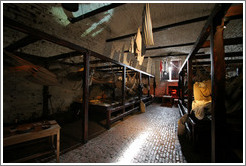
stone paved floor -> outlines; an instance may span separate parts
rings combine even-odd
[[[160,104],[153,104],[148,106],[145,113],[136,114],[128,117],[123,121],[121,121],[115,125],[109,130],[89,141],[85,144],[73,150],[63,154],[60,157],[60,162],[63,163],[187,163],[181,151],[181,147],[177,135],[177,122],[180,117],[178,108],[173,108],[161,107]],[[55,162],[55,159],[48,162]]]

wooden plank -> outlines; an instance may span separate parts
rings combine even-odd
[[[190,58],[187,63],[187,69],[188,85],[188,106],[187,104],[188,114],[189,114],[191,113],[192,105],[193,89],[193,85],[192,78],[193,80],[192,76],[193,78],[192,67],[192,59]]]
[[[85,55],[83,60],[84,62],[84,73],[82,77],[83,77],[83,102],[82,107],[83,113],[82,122],[82,126],[83,132],[82,130],[83,140],[82,138],[83,143],[86,143],[88,140],[88,113],[89,93],[89,68],[90,70],[89,61],[89,55]]]
[[[153,50],[161,49],[168,48],[178,47],[191,46],[195,44],[196,43],[193,42],[189,43],[177,44],[173,45],[161,46],[156,47],[146,48],[146,51]]]
[[[23,38],[8,46],[3,49],[7,49],[5,50],[10,51],[12,52],[18,49],[26,46],[39,40],[39,39],[32,36],[27,36]]]
[[[241,4],[239,5],[231,6],[228,10],[225,16],[226,17],[230,17],[239,15],[243,15],[243,4]]]
[[[80,16],[73,18],[68,18],[68,20],[72,23],[74,23],[82,20],[93,16],[103,12],[105,12],[109,10],[125,4],[126,3],[114,3],[107,5],[91,11]]]
[[[201,47],[209,35],[211,30],[211,22],[216,18],[219,16],[222,17],[225,15],[225,10],[226,12],[229,8],[231,4],[227,3],[222,3],[224,4],[216,4],[208,19],[201,32],[194,46],[189,54],[186,59],[179,71],[180,73],[184,67],[185,63],[186,64],[190,57],[194,56]]]
[[[49,115],[48,100],[49,102],[49,86],[45,86],[44,84],[43,89],[43,110],[42,115],[43,119],[47,119]],[[45,67],[48,71],[48,65],[46,62]]]
[[[122,74],[122,105],[124,106],[122,112],[123,114],[125,111],[125,93],[126,79],[126,67],[123,67]]]
[[[21,52],[13,51],[15,52],[10,52],[13,54],[21,58],[31,62],[37,65],[45,65],[47,61],[47,58],[38,56],[25,53]]]
[[[142,75],[143,74],[139,73],[139,100],[141,100],[142,94]]]
[[[227,144],[226,137],[225,132],[226,134],[226,120],[225,97],[225,65],[226,67],[225,60],[225,55],[224,51],[223,38],[224,23],[222,20],[222,23],[218,24],[219,23],[214,23],[213,29],[216,29],[215,33],[211,32],[211,41],[215,41],[211,44],[211,71],[212,93],[212,111],[211,109],[212,117],[212,124],[211,128],[212,142],[212,162],[224,162],[226,158],[226,150]],[[219,22],[219,19],[215,20]]]
[[[238,38],[233,38],[223,39],[224,41],[224,45],[231,45],[242,44],[243,42],[243,38],[241,37],[236,37]],[[201,47],[202,48],[206,48],[210,47],[210,41],[208,40],[206,41],[205,41]]]
[[[225,57],[242,57],[243,56],[243,52],[228,52],[230,53],[225,53]],[[198,60],[203,59],[210,59],[210,54],[200,54],[202,55],[197,55],[196,54],[195,59],[200,59]],[[195,61],[194,59],[193,62]]]
[[[189,43],[176,44],[172,45],[160,46],[156,47],[146,48],[146,51],[152,50],[156,50],[160,49],[169,48],[178,47],[191,46],[195,44],[195,42],[191,42]],[[224,39],[224,45],[229,45],[242,44],[243,40],[243,38],[241,37],[236,37],[238,38],[234,38]],[[205,41],[201,47],[202,48],[206,48],[210,47],[210,41],[208,40],[206,41]],[[188,55],[186,54],[180,54],[176,55],[166,55],[169,56],[179,56]],[[126,52],[128,51],[123,51]]]
[[[150,96],[150,77],[148,75],[148,96]]]
[[[49,94],[49,87],[47,86],[43,86],[43,110],[42,115],[43,119],[47,119],[49,114],[48,104]]]
[[[72,52],[64,53],[62,54],[49,57],[48,56],[48,61],[57,61],[55,60],[70,58],[78,56],[82,56],[84,54],[78,51],[74,51]]]
[[[146,56],[143,58],[149,58],[147,57],[153,58],[157,58],[170,57],[174,57],[183,56],[187,56],[190,54],[181,53],[183,54],[170,54],[164,55],[150,56]],[[196,55],[199,54],[204,54],[204,52],[200,52],[196,53]]]
[[[128,115],[134,111],[138,110],[139,108],[139,106],[138,106],[130,110],[128,110],[128,111],[121,114],[120,115],[113,118],[112,117],[110,121],[112,122],[110,123],[112,123],[117,121]]]
[[[156,84],[155,77],[154,76],[154,81],[153,85],[154,91],[154,96],[155,98],[155,94]]]
[[[42,138],[53,135],[57,134],[58,130],[60,130],[60,126],[58,124],[54,124],[56,125],[53,125],[49,128],[44,130],[36,131],[22,134],[12,135],[14,136],[4,137],[3,140],[3,147],[12,145],[28,141],[40,138]]]
[[[227,63],[225,64],[235,64],[239,63],[243,64],[243,59],[235,59],[231,60],[223,60]],[[211,65],[211,61],[204,61],[200,62],[193,62],[192,65],[195,66],[196,66]]]
[[[181,75],[181,99],[183,105],[184,103],[184,71],[180,73]]]
[[[207,19],[209,17],[207,16],[203,16],[201,17],[200,17],[192,19],[179,22],[171,24],[158,27],[152,29],[153,33],[169,29],[175,27],[184,25],[189,24],[196,22],[203,21]],[[135,35],[137,33],[132,33],[130,34],[129,34],[113,38],[105,40],[107,41],[105,42],[110,42],[123,39],[131,37]]]

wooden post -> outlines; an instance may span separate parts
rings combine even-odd
[[[193,77],[192,68],[192,58],[189,58],[187,62],[187,68],[188,84],[188,105],[187,103],[188,114],[192,113],[191,112],[192,106],[192,102],[193,88],[192,75]]]
[[[211,150],[212,158],[212,162],[225,162],[226,156],[226,147],[228,146],[226,143],[226,121],[225,98],[225,63],[224,56],[225,58],[223,39],[224,22],[222,20],[222,23],[214,24],[211,25],[211,32],[210,37],[211,37],[210,41],[211,51],[211,72],[212,94],[212,115],[211,138],[212,146]],[[216,27],[216,32],[214,32],[214,31]],[[214,20],[217,21],[219,20]]]
[[[125,111],[125,90],[126,76],[126,68],[127,67],[123,66],[122,77],[122,103],[123,107],[124,107],[122,112],[124,113]]]
[[[180,96],[181,82],[181,74],[179,74],[178,77],[178,92],[177,90],[178,94],[179,100],[181,96]]]
[[[148,76],[148,98],[150,95],[150,76]]]
[[[44,85],[43,88],[43,114],[42,115],[43,119],[47,119],[49,114],[48,104],[49,94],[49,87]]]
[[[88,109],[89,93],[89,55],[87,52],[84,56],[83,54],[84,70],[83,87],[83,102],[82,107],[83,113],[82,124],[82,128],[83,134],[82,132],[83,138],[82,140],[84,144],[85,143],[88,141]]]
[[[154,78],[153,86],[154,90],[154,96],[155,98],[155,93],[156,85],[155,76]]]
[[[42,115],[43,119],[47,119],[49,114],[48,104],[49,96],[49,87],[45,85],[43,87],[43,111]],[[45,67],[47,69],[48,69],[48,65],[46,62]]]
[[[139,111],[141,111],[141,104],[142,90],[142,73],[139,72],[139,87],[138,85],[139,89],[138,87],[139,93]]]
[[[181,97],[182,105],[184,105],[184,71],[182,71],[181,74]]]

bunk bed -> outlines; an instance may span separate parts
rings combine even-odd
[[[150,104],[153,100],[150,94],[150,88],[148,88],[148,94],[145,96],[143,96],[142,91],[142,76],[148,77],[148,86],[150,86],[150,80],[156,81],[154,75],[145,72],[117,61],[105,56],[67,41],[20,23],[3,16],[3,26],[19,31],[28,35],[24,40],[28,40],[29,41],[25,43],[18,46],[23,47],[33,42],[40,40],[45,40],[64,47],[65,47],[75,51],[45,58],[28,55],[23,53],[17,52],[13,49],[7,50],[13,53],[24,59],[29,58],[36,61],[41,62],[44,67],[48,67],[50,63],[69,57],[83,56],[83,62],[73,64],[66,62],[60,61],[58,62],[67,65],[78,65],[82,67],[81,70],[78,71],[69,75],[69,79],[81,80],[82,82],[82,86],[83,94],[80,100],[74,101],[79,103],[82,111],[82,132],[81,130],[83,136],[82,140],[85,144],[88,140],[88,111],[95,109],[102,111],[107,115],[107,128],[110,128],[111,124],[136,111],[140,110],[140,102],[143,101],[146,105]],[[111,102],[100,100],[100,102],[96,102],[89,98],[90,94],[89,93],[90,86],[91,74],[92,69],[98,70],[104,70],[101,72],[109,73],[113,72],[121,76],[121,96],[119,100],[115,100],[111,98]],[[138,91],[138,97],[130,99],[126,100],[126,77],[127,79],[126,72],[132,72],[138,74]],[[48,86],[44,84],[43,93],[43,114],[46,118],[48,114],[48,98],[49,100]],[[118,112],[117,116],[112,117],[112,113]],[[95,80],[93,81],[100,84],[101,81]],[[80,79],[76,76],[82,77]],[[36,39],[34,40],[30,40],[28,39]]]
[[[235,19],[241,21],[243,12],[243,5],[220,4],[216,4],[201,32],[193,48],[187,57],[179,71],[179,76],[178,91],[179,99],[178,104],[181,116],[186,118],[183,122],[189,137],[193,142],[194,144],[197,143],[199,136],[207,135],[208,141],[211,147],[211,162],[225,162],[232,156],[228,156],[228,151],[233,151],[229,141],[226,128],[228,125],[228,117],[226,120],[227,109],[229,109],[225,106],[227,93],[226,90],[226,73],[231,65],[242,71],[243,63],[243,52],[226,52],[225,45],[235,45],[242,48],[242,37],[231,39],[225,39],[223,34],[225,27],[230,21]],[[201,48],[210,48],[210,54],[197,54]],[[202,102],[199,101],[199,95],[203,93],[201,91],[205,92],[204,86],[210,87],[206,89],[207,95],[203,94]],[[198,80],[198,75],[203,76],[208,76],[202,80]],[[210,36],[210,42],[205,40]],[[242,81],[242,73],[237,77],[241,77],[241,83]],[[239,139],[238,141],[243,141]]]

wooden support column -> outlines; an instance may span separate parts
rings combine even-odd
[[[49,114],[48,104],[49,94],[49,87],[45,85],[43,87],[43,111],[42,115],[43,119],[47,119]]]
[[[142,73],[139,72],[139,100],[141,100],[142,94]]]
[[[226,158],[226,147],[228,146],[226,138],[226,121],[225,98],[225,63],[224,56],[225,58],[223,39],[224,22],[222,20],[222,23],[219,23],[212,25],[210,37],[211,37],[211,44],[210,42],[211,50],[211,71],[212,93],[212,116],[211,137],[212,146],[211,151],[212,157],[211,155],[212,162],[225,162]],[[215,30],[216,27],[216,32]]]
[[[82,139],[83,143],[86,143],[88,140],[88,110],[89,94],[89,55],[87,52],[83,57],[84,65],[84,69],[83,86],[83,99],[82,110],[83,114],[82,121],[82,134],[83,138]]]
[[[139,72],[139,87],[138,85],[139,89],[138,87],[139,90],[139,111],[141,111],[141,106],[140,105],[141,105],[142,91],[142,73]]]
[[[181,97],[182,105],[184,105],[184,71],[182,71],[181,74]]]
[[[188,85],[188,105],[187,103],[188,114],[189,114],[191,113],[192,105],[193,87],[193,84],[192,79],[193,75],[192,68],[192,58],[189,58],[187,62],[187,69]]]
[[[150,76],[148,76],[148,98],[150,95]]]
[[[154,90],[154,96],[155,98],[155,93],[156,85],[155,76],[154,78],[153,86]]]
[[[48,118],[49,112],[48,106],[49,94],[49,87],[45,85],[43,87],[43,109],[42,116],[44,120]],[[48,68],[48,66],[46,62],[45,67],[47,70]]]
[[[122,112],[124,113],[125,111],[125,90],[126,76],[126,68],[127,67],[123,66],[122,77],[122,104],[124,107]]]
[[[181,98],[180,94],[181,86],[181,74],[179,74],[178,77],[178,94],[179,100]]]

